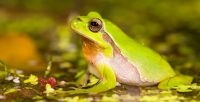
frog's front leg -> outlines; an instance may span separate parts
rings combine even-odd
[[[102,64],[104,65],[99,65],[97,68],[98,71],[100,75],[100,81],[95,85],[94,86],[87,89],[78,89],[67,91],[68,94],[76,94],[89,93],[94,94],[106,91],[115,87],[117,82],[116,83],[116,79],[114,71],[109,66]]]

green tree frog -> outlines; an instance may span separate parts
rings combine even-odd
[[[71,21],[71,28],[81,36],[83,42],[82,46],[84,55],[86,59],[92,67],[89,68],[89,72],[93,74],[99,78],[99,82],[95,85],[87,89],[77,89],[68,92],[75,93],[97,93],[101,92],[106,91],[115,87],[117,82],[124,84],[138,86],[149,86],[157,84],[160,82],[165,80],[166,84],[166,79],[170,79],[176,75],[174,71],[166,60],[163,59],[160,55],[149,48],[140,44],[126,35],[123,31],[114,24],[108,20],[103,18],[96,12],[91,12],[86,16],[79,16],[75,18]],[[162,88],[163,84],[161,87]]]

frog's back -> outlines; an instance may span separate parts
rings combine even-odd
[[[116,45],[120,50],[122,55],[127,58],[129,62],[133,64],[133,66],[137,67],[139,73],[142,81],[157,82],[159,82],[170,77],[174,76],[175,74],[172,68],[171,67],[160,55],[149,48],[142,45],[138,43],[129,37],[122,31],[116,26],[109,21],[108,20],[104,20],[105,24],[104,23],[106,32],[108,32],[111,34],[108,34],[115,43]]]

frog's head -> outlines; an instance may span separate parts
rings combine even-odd
[[[103,31],[104,25],[103,21],[104,22],[102,17],[96,12],[91,12],[86,16],[79,16],[75,18],[71,21],[71,28],[75,31],[80,35],[83,37],[88,39],[92,41],[96,44],[100,45],[101,47],[105,47],[106,42],[103,38]]]

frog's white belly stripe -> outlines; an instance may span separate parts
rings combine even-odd
[[[153,82],[143,81],[140,79],[140,75],[139,72],[138,72],[136,67],[134,66],[128,61],[120,54],[118,54],[114,56],[112,57],[114,58],[107,58],[107,57],[102,54],[104,53],[99,53],[99,55],[98,53],[94,59],[95,63],[96,61],[95,65],[98,67],[99,64],[105,64],[111,67],[115,73],[116,77],[118,82],[129,85],[144,86],[150,85],[154,85],[155,83]]]

